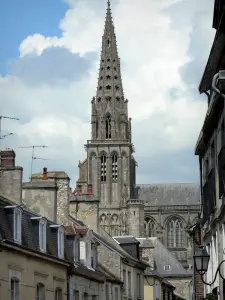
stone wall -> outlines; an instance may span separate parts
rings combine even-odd
[[[76,299],[78,298],[74,298],[75,291],[78,292],[79,292],[79,299],[83,299],[83,297],[84,293],[89,294],[87,295],[91,298],[93,296],[99,296],[101,297],[98,298],[103,300],[105,298],[102,298],[101,295],[103,287],[103,283],[101,283],[95,282],[89,279],[84,278],[79,276],[73,275],[71,279],[71,283],[70,287],[71,293],[71,299]]]
[[[190,278],[168,278],[167,280],[176,288],[175,291],[176,292],[185,298],[185,299],[190,300],[191,300],[190,296],[190,292],[189,287],[191,280]]]
[[[65,178],[61,179],[56,179],[57,193],[57,215],[56,219],[57,223],[62,223],[60,224],[68,225],[68,221],[69,205],[69,185],[70,181],[69,178]]]
[[[128,213],[128,225],[129,235],[131,235],[135,237],[139,237],[143,236],[144,222],[143,223],[144,213],[144,204],[142,200],[132,200],[132,199],[127,201]]]
[[[98,261],[107,269],[116,276],[116,277],[121,278],[120,269],[121,271],[120,257],[116,252],[112,251],[108,248],[103,245],[100,245],[98,248]]]
[[[54,297],[56,287],[62,288],[63,294],[66,294],[67,290],[67,269],[65,265],[51,262],[42,258],[33,257],[19,251],[11,250],[3,248],[1,254],[0,282],[0,293],[1,299],[10,299],[9,291],[10,283],[11,278],[15,277],[19,279],[20,291],[20,295],[19,299],[36,299],[36,292],[38,283],[42,283],[45,287],[46,291],[46,299],[53,299]]]
[[[153,268],[154,268],[154,253],[155,249],[153,248],[141,248],[141,256],[142,260],[146,262]]]
[[[18,204],[21,204],[22,198],[22,179],[23,169],[20,167],[6,168],[8,167],[0,167],[0,195],[5,196],[10,199],[14,202]]]
[[[91,201],[81,201],[79,196],[79,201],[71,201],[70,204],[70,214],[75,218],[82,221],[83,223],[94,231],[97,232],[99,231],[99,201],[95,200]],[[84,196],[86,200],[88,197],[85,195]]]
[[[37,188],[30,186],[23,186],[23,201],[26,206],[26,207],[47,218],[55,222],[56,222],[56,188],[47,187],[43,188]]]

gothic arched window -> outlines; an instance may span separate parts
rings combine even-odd
[[[100,225],[107,233],[109,230],[109,225],[107,217],[104,213],[102,216],[101,214],[100,221]]]
[[[103,154],[101,157],[101,182],[105,182],[106,180],[106,156]]]
[[[149,217],[145,217],[144,224],[146,236],[150,237],[154,237],[156,232],[155,233],[156,227],[156,225],[154,220],[153,219]]]
[[[117,155],[115,154],[113,154],[112,159],[112,178],[113,182],[116,182],[117,180]]]
[[[111,119],[110,115],[107,115],[106,118],[106,139],[111,139]]]
[[[117,215],[115,214],[114,213],[111,219],[111,235],[114,236],[118,236],[120,234],[119,231],[120,227],[119,229],[120,225],[119,227],[119,219]]]
[[[185,234],[184,230],[184,226],[183,222],[180,218],[176,217],[173,217],[168,221],[166,226],[167,232],[167,246],[170,248],[180,248],[184,247],[184,234]]]

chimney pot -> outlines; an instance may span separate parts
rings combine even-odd
[[[47,167],[43,168],[43,173],[42,180],[48,180],[47,172],[47,168],[45,168]]]

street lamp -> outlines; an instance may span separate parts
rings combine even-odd
[[[203,276],[207,271],[210,258],[210,256],[207,252],[205,248],[202,246],[200,246],[198,250],[196,252],[194,256],[194,264],[196,271],[200,274],[202,282],[207,285],[211,286],[216,280],[216,279],[218,272],[220,276],[224,281],[225,277],[222,274],[220,269],[222,264],[225,262],[225,260],[221,261],[218,267],[217,268],[214,278],[212,282],[208,283],[205,280],[204,282]]]
[[[212,82],[212,87],[213,91],[220,95],[224,98],[225,98],[225,94],[221,93],[222,92],[218,89],[217,85],[220,80],[225,80],[225,70],[220,70],[219,72],[214,75]]]

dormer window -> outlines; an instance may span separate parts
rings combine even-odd
[[[62,226],[61,225],[58,229],[58,256],[63,259],[64,257],[64,230]]]
[[[39,223],[39,247],[41,251],[46,252],[46,221],[43,219],[41,219]]]
[[[21,235],[22,219],[22,212],[20,208],[15,208],[14,211],[14,241],[18,243],[21,243]]]
[[[64,259],[64,227],[61,225],[56,224],[54,225],[50,225],[50,228],[54,230],[57,230],[57,239],[58,253],[58,257],[62,259]]]
[[[40,216],[35,216],[30,219],[34,222],[39,222],[37,223],[38,229],[39,245],[39,247],[40,251],[45,252],[46,252],[46,229],[47,223],[46,219]]]

